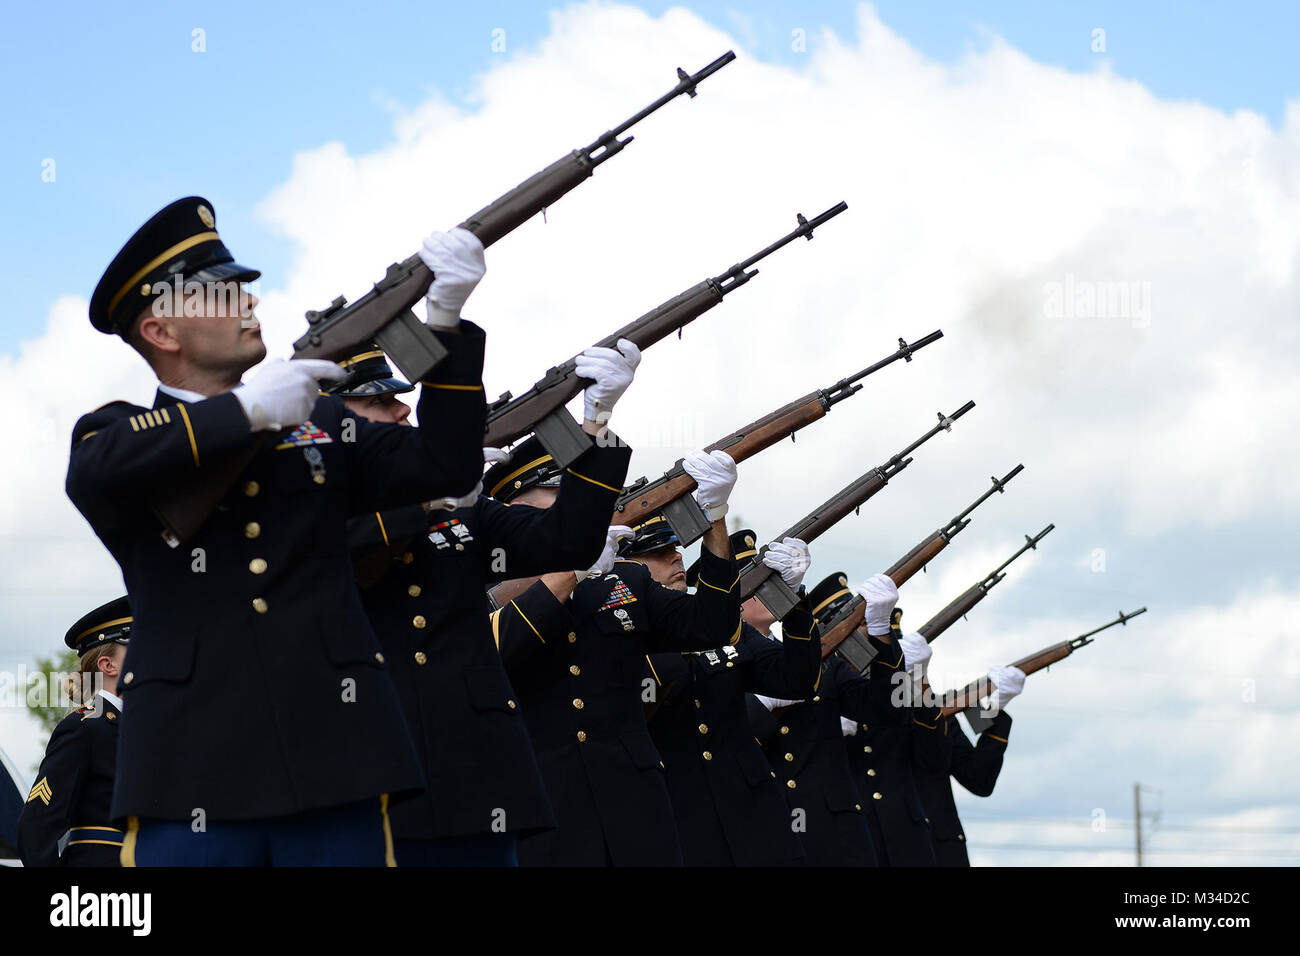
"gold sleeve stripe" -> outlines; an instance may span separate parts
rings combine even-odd
[[[135,850],[138,836],[139,820],[137,816],[129,816],[125,840],[120,851],[120,864],[124,867],[136,867]]]
[[[390,543],[381,514],[377,511],[375,514],[378,524],[385,546],[391,546]]]
[[[512,600],[509,606],[513,606],[519,615],[542,642],[544,645],[546,642],[540,633],[519,607],[516,602]]]
[[[738,624],[735,632],[730,639],[728,643],[733,646],[738,644],[743,626],[743,620]]]
[[[926,724],[918,719],[914,719],[914,723],[918,725],[927,729],[937,729],[937,725]]]
[[[659,677],[648,654],[646,656],[646,661],[651,670],[657,685],[663,686],[663,682]]]
[[[139,432],[140,428],[140,424],[136,416],[131,416],[129,420],[131,424],[133,431]]]
[[[1005,744],[1009,742],[1006,738],[1000,737],[991,733],[986,732],[985,735],[993,739],[1004,743]]]
[[[811,635],[801,636],[786,632],[783,631],[783,638],[794,639],[794,640],[805,641],[810,640]]]
[[[158,410],[158,411],[164,423],[170,424],[170,418],[168,410],[166,408],[162,408]]]
[[[98,433],[98,430],[93,430],[81,436],[81,441],[83,441],[94,435]]]
[[[580,474],[571,468],[565,470],[576,477],[593,484],[601,488],[621,494],[623,489],[615,487]]]
[[[200,461],[195,437],[191,422],[187,412],[183,404],[178,404],[177,408],[184,422],[196,468],[200,466]]]
[[[820,684],[821,677],[824,672],[820,669],[819,669],[817,677],[814,683],[813,689],[815,693],[818,691]]]
[[[724,594],[728,594],[731,589],[723,589],[710,584],[701,577],[697,579],[700,585],[710,588]]]
[[[499,619],[501,612],[501,608],[489,615],[495,644],[498,652],[500,652],[499,629]]]
[[[385,848],[385,867],[396,867],[393,838],[388,810],[389,795],[383,792],[380,796],[380,805],[382,821],[382,826]]]
[[[446,390],[469,391],[483,391],[483,385],[470,385],[448,384],[425,382],[420,383],[426,387]]]

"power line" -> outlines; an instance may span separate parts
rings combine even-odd
[[[1131,852],[1131,848],[1127,846],[1095,846],[1075,844],[984,844],[972,842],[967,844],[970,849],[1001,851],[1071,852],[1121,853],[1127,854]],[[1256,851],[1228,849],[1168,848],[1154,848],[1144,845],[1144,855],[1175,854],[1195,854],[1238,857],[1259,857],[1300,859],[1300,851],[1276,851],[1264,850]]]

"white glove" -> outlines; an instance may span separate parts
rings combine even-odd
[[[724,451],[716,450],[708,453],[702,451],[692,452],[683,459],[683,470],[699,485],[694,497],[710,522],[719,520],[727,513],[729,496],[737,480],[736,462]]]
[[[862,596],[866,602],[866,615],[867,634],[874,636],[881,636],[890,633],[892,612],[899,596],[897,588],[891,579],[885,573],[877,573],[865,581],[858,589],[858,594]]]
[[[786,537],[780,542],[771,542],[763,554],[763,563],[768,567],[778,572],[786,585],[793,589],[798,588],[810,564],[810,552],[807,544],[798,538]]]
[[[426,237],[418,254],[425,266],[433,272],[434,279],[426,294],[426,306],[429,325],[435,328],[453,328],[458,324],[463,304],[486,272],[484,247],[477,237],[464,228],[457,227],[448,232],[435,232]]]
[[[899,644],[904,654],[906,669],[916,677],[923,677],[932,654],[932,648],[919,633],[909,633],[903,635],[899,640]]]
[[[636,368],[641,360],[641,352],[634,343],[626,339],[618,339],[617,348],[592,347],[584,350],[576,359],[575,370],[580,377],[592,380],[592,384],[586,388],[584,396],[584,415],[586,420],[604,423],[608,420],[615,404],[632,382]]]
[[[459,497],[445,497],[429,502],[428,510],[445,510],[452,511],[472,506],[483,493],[483,485],[481,479],[469,494]],[[485,467],[510,459],[510,453],[497,448],[487,447],[482,449]]]
[[[320,394],[318,381],[341,382],[348,374],[334,362],[316,359],[275,359],[266,364],[249,383],[238,386],[232,390],[249,420],[252,431],[267,430],[275,431],[287,426],[300,424],[308,418]]]
[[[581,581],[590,576],[602,576],[612,571],[617,552],[619,540],[625,538],[633,537],[635,533],[631,527],[620,525],[612,525],[607,531],[606,542],[603,550],[595,565],[590,569],[576,572],[577,580]]]
[[[994,690],[989,699],[989,711],[999,711],[1012,699],[1021,693],[1026,676],[1023,671],[1013,666],[1006,666],[996,665],[989,668],[987,674],[988,678],[994,685]]]
[[[859,729],[859,723],[842,716],[840,717],[842,736],[855,736]]]
[[[771,711],[777,707],[790,706],[804,702],[803,699],[785,699],[769,697],[759,694],[755,694],[756,699],[768,710]]]

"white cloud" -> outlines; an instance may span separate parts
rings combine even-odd
[[[1265,517],[1293,528],[1300,517],[1299,452],[1287,429],[1300,411],[1294,314],[1300,258],[1300,102],[1277,130],[1258,115],[1161,100],[1134,81],[1043,66],[997,39],[947,66],[927,59],[862,7],[855,38],[812,32],[801,69],[764,63],[745,53],[702,86],[698,100],[674,102],[635,130],[636,141],[547,213],[488,251],[489,273],[466,312],[490,330],[488,392],[524,389],[551,365],[706,275],[715,274],[791,227],[796,210],[811,215],[844,198],[850,212],[763,265],[762,275],[694,325],[649,353],[614,422],[638,450],[633,473],[655,474],[683,452],[888,353],[898,335],[947,334],[909,365],[880,372],[861,394],[788,443],[745,465],[733,506],[761,534],[770,534],[929,427],[935,415],[974,397],[978,409],[928,446],[877,500],[816,544],[814,576],[842,566],[855,580],[889,564],[1020,460],[1028,468],[903,596],[917,625],[1050,520],[1062,527],[945,640],[937,657],[964,673],[1093,626],[1117,608],[1152,603],[1153,614],[1033,682],[1022,703],[1027,745],[1000,799],[1027,801],[1083,776],[1126,787],[1116,752],[1210,801],[1282,800],[1275,747],[1295,738],[1300,713],[1276,682],[1297,669],[1268,622],[1295,621],[1294,562],[1279,563],[1269,540],[1235,574],[1277,573],[1275,591],[1193,593],[1196,606],[1174,617],[1170,596],[1191,586],[1166,573],[1171,537],[1230,530]],[[676,65],[694,71],[737,41],[681,8],[657,18],[628,7],[596,3],[553,13],[550,35],[533,49],[500,59],[459,104],[436,97],[395,117],[393,144],[360,156],[338,141],[295,156],[291,176],[259,205],[261,218],[296,250],[288,274],[267,277],[260,312],[272,354],[286,353],[307,309],[358,296],[432,227],[449,227],[569,149],[585,143],[671,86]],[[18,425],[27,458],[4,473],[0,509],[7,546],[0,659],[11,667],[56,640],[68,621],[121,586],[115,568],[61,493],[68,432],[76,415],[112,398],[147,399],[152,382],[134,354],[87,328],[82,299],[62,298],[53,305],[45,335],[0,364],[6,380],[42,397]],[[1049,283],[1149,283],[1151,316],[1052,318]],[[1112,555],[1106,576],[1070,564],[1096,546]],[[1232,702],[1239,678],[1260,680],[1257,704]],[[1136,593],[1133,569],[1147,569],[1165,593]],[[1097,688],[1147,694],[1112,707]],[[1101,741],[1077,728],[1101,720],[1116,737]],[[1258,631],[1233,638],[1244,614]],[[1079,612],[1081,592],[1100,610]]]

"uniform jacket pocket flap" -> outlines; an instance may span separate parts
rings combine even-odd
[[[183,681],[188,679],[192,672],[197,643],[196,634],[190,628],[170,632],[154,640],[137,638],[130,646],[123,668],[122,687],[128,691],[153,681]]]
[[[321,633],[327,656],[332,663],[341,665],[350,664],[366,664],[377,667],[383,665],[377,641],[369,624],[364,618],[345,616],[325,616],[317,618],[317,626]]]
[[[827,807],[832,813],[853,812],[861,812],[860,802],[852,793],[841,789],[833,788],[825,793]]]
[[[634,732],[621,735],[621,740],[633,763],[637,768],[643,770],[653,768],[659,768],[661,758],[648,733],[642,732]]]
[[[465,668],[464,675],[470,703],[476,710],[483,711],[495,710],[509,712],[515,710],[510,706],[514,701],[513,690],[503,669],[499,667],[482,666]]]
[[[757,748],[755,743],[748,747],[742,747],[736,755],[736,759],[745,778],[751,787],[770,782],[773,778],[773,772],[767,760]]]

